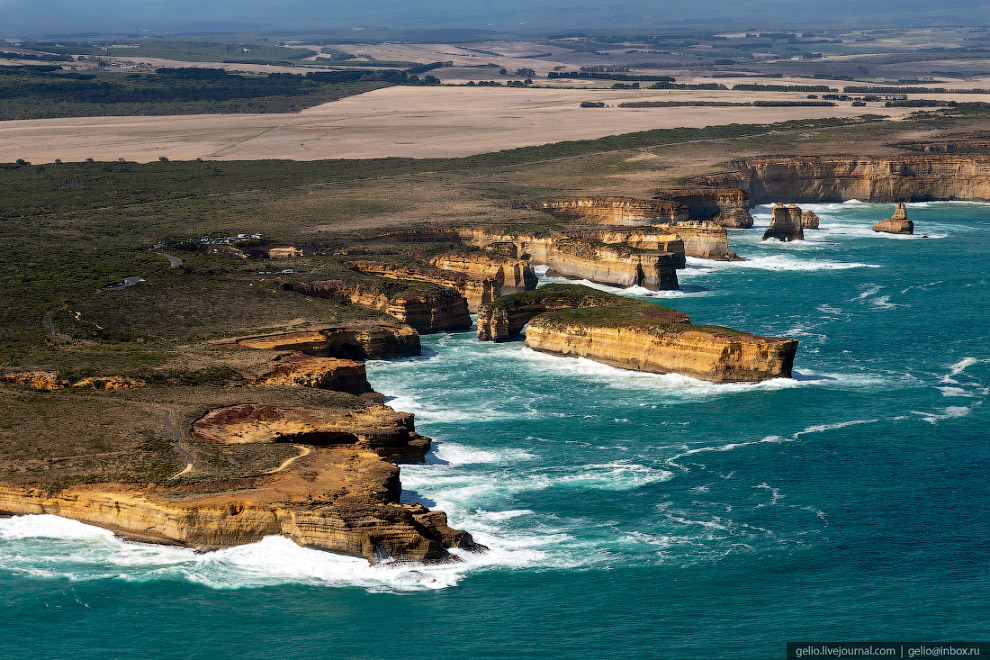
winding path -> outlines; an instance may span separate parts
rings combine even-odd
[[[300,450],[300,452],[297,456],[291,457],[282,462],[278,467],[271,470],[266,471],[265,474],[272,474],[280,472],[284,470],[297,460],[308,455],[312,452],[312,448],[302,445],[293,444],[294,447]]]

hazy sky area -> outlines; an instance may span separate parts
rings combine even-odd
[[[965,25],[990,23],[990,4],[984,0],[757,0],[729,2],[722,0],[612,0],[608,1],[512,0],[436,0],[425,2],[397,0],[129,0],[0,0],[0,36],[31,36],[97,33],[258,32],[338,30],[364,26],[404,29],[464,28],[497,30],[627,28],[657,29],[695,25],[704,26],[803,27],[847,25]]]

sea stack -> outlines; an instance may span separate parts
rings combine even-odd
[[[913,234],[914,225],[912,221],[908,219],[904,202],[898,202],[893,216],[877,223],[872,227],[873,231],[897,234],[905,234],[909,235]]]
[[[808,229],[819,229],[819,218],[812,210],[805,210],[801,215],[801,223],[803,228]]]
[[[802,212],[800,208],[795,205],[786,206],[778,204],[773,207],[771,223],[765,232],[762,241],[772,238],[782,241],[803,240]]]

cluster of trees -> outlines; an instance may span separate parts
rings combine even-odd
[[[577,72],[549,72],[547,76],[550,79],[564,78],[567,79],[586,79],[605,80],[628,81],[651,82],[674,82],[676,79],[670,76],[654,75],[635,75],[620,73],[603,73],[583,71]]]
[[[34,61],[48,61],[52,62],[59,61],[72,61],[73,58],[67,55],[42,53],[43,54],[33,54],[27,53],[21,54],[13,52],[5,51],[0,50],[0,58],[7,59],[12,59]]]
[[[790,92],[830,92],[839,91],[824,85],[776,85],[754,84],[736,84],[732,89],[736,91]]]
[[[0,67],[0,116],[1,120],[94,115],[145,115],[214,112],[290,112],[391,84],[437,85],[441,82],[431,75],[422,79],[397,71],[358,70],[341,72],[311,72],[306,75],[275,73],[264,75],[235,75],[218,68],[161,68],[154,74],[126,74],[103,71],[91,73],[67,72],[56,66]]]
[[[695,84],[689,83],[658,82],[648,87],[651,89],[687,90],[728,90],[728,87],[723,84],[717,83],[699,83]]]
[[[847,86],[842,90],[846,93],[882,93],[887,94],[891,93],[900,94],[916,93],[941,94],[949,93],[964,94],[990,94],[990,89],[982,88],[958,89],[939,87],[906,87],[884,86]]]

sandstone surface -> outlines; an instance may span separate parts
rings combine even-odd
[[[365,365],[354,360],[310,356],[302,353],[292,353],[278,357],[273,361],[271,370],[254,380],[252,384],[274,386],[297,386],[345,392],[357,395],[374,392],[367,380]]]
[[[762,240],[774,239],[782,241],[802,240],[804,239],[801,209],[795,205],[785,206],[777,203],[772,209],[772,216],[771,221],[763,236]]]
[[[819,229],[820,219],[812,210],[804,210],[801,215],[801,222],[802,228],[809,229]]]
[[[219,344],[220,347],[266,350],[285,350],[298,351],[312,356],[363,359],[382,359],[418,355],[421,351],[419,335],[413,328],[405,324],[388,324],[344,326],[331,326],[319,329],[282,333],[276,333],[243,338],[230,343]]]
[[[595,197],[553,199],[529,203],[514,203],[513,208],[525,208],[543,211],[560,220],[588,224],[627,225],[635,226],[688,219],[688,207],[676,201],[660,200],[645,200],[622,197],[599,196]]]
[[[691,189],[660,189],[655,192],[654,199],[681,204],[687,207],[687,220],[708,220],[725,227],[744,228],[752,227],[753,219],[748,210],[750,206],[748,193],[740,188],[695,188]]]
[[[737,186],[748,191],[752,203],[757,204],[783,199],[799,202],[839,202],[854,199],[873,202],[952,200],[990,201],[990,154],[931,154],[875,158],[832,156],[756,158],[733,161],[731,172],[697,177],[692,180],[700,185]]]
[[[913,234],[914,224],[907,216],[905,204],[902,202],[898,202],[892,217],[883,220],[873,225],[872,229],[876,232],[880,232],[898,234]]]
[[[441,269],[465,274],[469,277],[482,280],[493,279],[501,296],[537,288],[538,279],[530,263],[524,260],[489,254],[483,252],[471,253],[450,252],[433,257],[431,263]]]
[[[345,302],[388,314],[424,333],[466,329],[472,327],[467,301],[459,292],[452,288],[424,283],[419,284],[420,288],[410,287],[398,282],[393,286],[381,285],[379,281],[355,282],[340,280],[323,280],[293,284],[294,290],[305,295]]]
[[[790,376],[798,342],[792,339],[758,336],[718,326],[692,325],[687,315],[652,303],[599,292],[587,287],[568,285],[549,285],[532,292],[504,297],[482,308],[478,316],[478,339],[500,342],[519,334],[528,323],[525,343],[536,350],[567,356],[579,356],[621,368],[658,373],[677,373],[714,382],[751,382]]]

